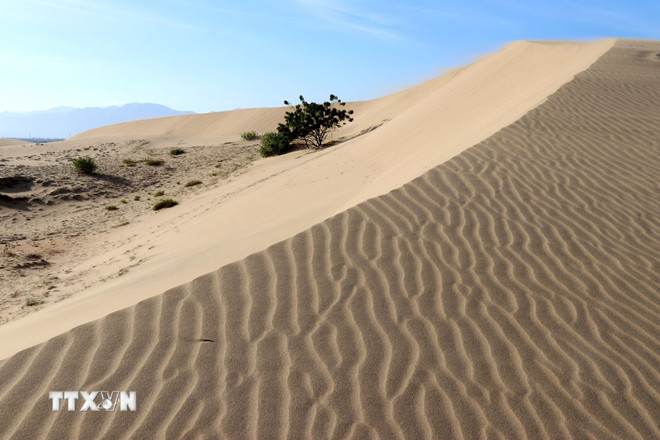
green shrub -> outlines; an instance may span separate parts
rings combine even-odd
[[[189,187],[202,184],[202,182],[198,180],[191,180],[184,185],[185,187]]]
[[[123,162],[127,167],[135,167],[137,163],[137,162],[131,159],[124,159]]]
[[[161,190],[159,191],[158,191],[154,193],[154,197],[159,197],[164,195],[165,193],[165,192]]]
[[[279,132],[268,132],[263,135],[261,139],[261,145],[259,151],[262,157],[266,157],[284,154],[291,149],[290,138],[286,134]]]
[[[258,135],[255,131],[249,131],[241,134],[241,138],[247,141],[250,141],[256,139]]]
[[[122,203],[125,204],[129,203],[126,201],[128,200],[123,199],[119,201]]]
[[[118,207],[113,205],[109,205],[104,208],[109,211],[113,211],[118,210]]]
[[[341,101],[336,95],[331,94],[329,100],[320,104],[313,102],[307,102],[302,95],[299,96],[300,104],[295,105],[292,111],[285,112],[285,123],[278,125],[277,131],[283,134],[291,141],[298,139],[302,140],[307,148],[311,148],[320,149],[330,133],[334,130],[353,121],[352,115],[354,110],[344,110],[345,102]],[[284,101],[284,105],[290,105],[288,101]]]
[[[153,206],[153,210],[157,211],[158,210],[165,208],[169,208],[178,205],[178,202],[175,201],[171,199],[166,199],[160,201]]]
[[[97,166],[92,158],[88,157],[79,157],[72,160],[73,165],[78,173],[83,174],[91,175],[97,170]]]
[[[134,201],[139,201],[140,200],[140,196],[135,196],[134,199]]]
[[[172,156],[180,155],[185,153],[185,150],[181,148],[175,148],[170,150],[169,154]]]
[[[27,298],[25,302],[25,305],[29,307],[38,305],[43,303],[43,301],[38,299],[31,298]]]
[[[163,160],[153,159],[147,159],[146,161],[145,159],[145,164],[151,166],[159,166],[163,164],[164,162]]]

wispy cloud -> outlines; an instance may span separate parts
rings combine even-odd
[[[436,6],[423,6],[408,4],[402,4],[401,9],[405,12],[404,16],[411,16],[414,20],[414,25],[419,25],[420,21],[448,22],[446,21],[469,23],[473,25],[486,25],[510,28],[515,24],[512,20],[495,14],[469,8],[463,7],[459,4],[440,7]]]
[[[111,2],[87,0],[28,0],[32,3],[37,5],[66,11],[73,14],[124,20],[133,20],[137,22],[149,23],[185,30],[199,32],[210,32],[206,28],[192,24],[161,17],[151,12],[147,12],[138,8],[115,2]]]
[[[397,30],[399,23],[390,16],[382,13],[377,13],[367,8],[359,8],[354,5],[349,6],[339,1],[315,0],[296,0],[296,2],[304,7],[308,12],[312,14],[320,21],[332,26],[336,29],[344,31],[352,31],[370,35],[385,39],[396,40],[400,40],[405,37]]]

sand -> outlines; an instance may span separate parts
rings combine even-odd
[[[465,67],[402,92],[372,101],[348,104],[355,110],[355,122],[335,134],[339,144],[316,154],[303,151],[254,163],[244,174],[224,180],[221,185],[178,194],[177,180],[199,179],[206,184],[213,176],[193,174],[176,179],[158,174],[159,189],[175,195],[181,205],[155,215],[144,197],[157,189],[123,175],[135,186],[122,193],[113,189],[97,201],[92,193],[83,201],[67,201],[60,215],[40,205],[40,218],[22,219],[26,211],[11,213],[18,216],[12,232],[26,236],[23,259],[32,254],[43,256],[50,265],[11,273],[7,311],[0,310],[2,319],[29,316],[0,326],[0,359],[82,324],[128,306],[270,246],[370,198],[387,193],[507,126],[543,101],[576,74],[587,68],[612,46],[614,39],[589,43],[518,41]],[[168,167],[173,162],[166,158],[169,147],[224,148],[224,144],[240,142],[240,132],[255,130],[260,132],[275,128],[285,109],[247,109],[241,111],[163,118],[120,124],[83,133],[62,144],[8,149],[10,163],[19,163],[33,170],[39,161],[52,161],[58,150],[72,150],[80,154],[96,154],[108,164],[104,174],[117,176],[125,155],[141,157],[130,145],[146,142],[144,154],[163,152]],[[49,187],[49,191],[87,188],[76,183],[71,167],[59,162],[59,176],[70,174],[70,180]],[[31,294],[44,304],[33,307],[24,307]],[[40,237],[45,229],[48,237],[34,244],[28,237]],[[119,206],[119,211],[105,212],[105,205]],[[176,160],[180,165],[194,156],[184,155]],[[143,197],[137,206],[131,200],[136,194]],[[11,290],[16,279],[19,284],[18,292]],[[39,172],[33,177],[43,180]]]
[[[139,140],[78,144],[69,141],[37,145],[10,147],[0,159],[0,222],[3,226],[0,238],[0,324],[16,319],[60,301],[94,283],[101,283],[118,276],[142,264],[148,256],[137,257],[129,252],[123,255],[121,268],[109,258],[98,265],[85,263],[111,249],[116,251],[130,242],[130,237],[139,231],[147,237],[148,231],[140,230],[141,220],[157,216],[152,208],[157,201],[173,198],[183,203],[197,194],[214,190],[247,170],[252,162],[258,158],[258,140],[199,145],[185,145]],[[99,167],[94,176],[78,175],[70,161],[79,156],[90,156]],[[162,165],[150,166],[145,160],[160,161]],[[173,146],[179,154],[170,155]]]
[[[17,145],[31,145],[32,143],[30,142],[7,138],[0,138],[0,147],[12,146]]]
[[[386,194],[359,203],[287,239],[180,286],[62,334],[0,362],[0,437],[7,438],[124,438],[546,438],[651,439],[660,437],[660,278],[660,203],[658,196],[660,113],[660,42],[620,41],[547,99],[493,135]],[[126,389],[138,391],[138,411],[108,413],[50,412],[48,390]],[[47,309],[15,323],[39,316],[50,317]]]

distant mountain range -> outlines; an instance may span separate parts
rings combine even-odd
[[[77,108],[62,106],[43,111],[23,112],[0,112],[0,137],[19,138],[66,138],[90,129],[117,123],[135,120],[195,113],[187,111],[178,111],[162,105],[149,103],[131,103],[120,106]]]

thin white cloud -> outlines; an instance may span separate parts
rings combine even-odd
[[[398,22],[392,18],[384,14],[371,11],[365,8],[357,8],[355,5],[349,6],[339,1],[313,0],[296,0],[297,3],[303,6],[320,21],[332,26],[336,29],[344,31],[355,31],[385,39],[398,40],[403,39],[403,35],[395,29],[398,27]]]
[[[198,32],[209,32],[209,30],[203,27],[175,20],[166,19],[155,14],[129,6],[110,2],[87,0],[30,0],[33,4],[67,11],[74,14],[119,19],[123,20],[130,19],[140,22],[152,23],[158,25]]]
[[[406,16],[412,15],[415,20],[414,25],[418,25],[420,20],[432,21],[443,20],[441,21],[463,22],[475,24],[503,27],[513,27],[514,21],[496,15],[483,13],[482,11],[470,9],[464,9],[460,7],[446,7],[440,8],[433,6],[429,7],[413,5],[402,4],[401,9],[405,11]]]

